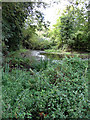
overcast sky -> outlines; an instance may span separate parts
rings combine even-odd
[[[71,4],[67,1],[69,0],[59,0],[60,2],[57,4],[52,4],[50,8],[47,8],[41,11],[43,12],[45,16],[45,20],[48,21],[52,22],[51,23],[50,25],[52,28],[52,25],[56,23],[57,19],[60,15],[61,14],[58,14],[59,9],[61,13],[62,13],[62,12],[68,4]],[[48,3],[53,0],[44,0],[44,2]],[[87,1],[85,2],[88,3],[88,0],[82,0],[83,2]],[[79,4],[79,7],[81,7],[81,4]],[[73,1],[74,1],[75,0],[73,0]],[[56,1],[57,1],[57,0],[56,0]]]
[[[49,8],[45,8],[47,9],[43,10],[43,12],[45,15],[45,19],[46,21],[50,21],[51,22],[51,26],[56,23],[57,18],[61,15],[59,14],[58,16],[58,13],[59,9],[62,13],[63,9],[65,9],[65,8],[68,3],[68,1],[66,0],[61,0],[61,2],[57,4],[51,4],[53,5]],[[44,1],[47,2],[45,1],[49,2],[49,0]]]

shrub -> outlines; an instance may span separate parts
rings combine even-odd
[[[9,67],[9,71],[10,71],[15,68],[25,69],[29,70],[30,68],[33,69],[37,69],[35,70],[40,71],[42,69],[46,69],[48,62],[49,62],[48,59],[42,60],[42,58],[39,60],[37,60],[34,56],[30,56],[30,54],[28,57],[27,53],[24,52],[27,52],[23,49],[18,51],[13,52],[9,52],[7,57],[3,58],[3,68],[8,67]]]
[[[24,71],[17,69],[12,70],[10,73],[7,69],[3,74],[2,88],[3,94],[3,118],[29,118],[33,120],[38,119],[36,120],[43,119],[50,119],[71,118],[88,118],[89,105],[88,104],[88,93],[87,80],[88,80],[86,76],[87,62],[83,61],[82,61],[78,58],[65,58],[62,63],[60,62],[54,63],[50,63],[48,62],[46,69],[43,69],[37,72],[35,69],[31,71],[26,72],[24,69]]]

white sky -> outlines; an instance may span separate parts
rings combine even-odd
[[[59,9],[62,13],[63,9],[65,9],[65,7],[68,3],[68,1],[66,0],[60,0],[62,1],[58,3],[60,4],[55,4],[50,7],[51,8],[45,8],[47,9],[43,10],[43,12],[45,15],[45,19],[46,21],[50,21],[51,23],[51,25],[49,26],[51,26],[56,23],[57,18],[61,15],[59,14],[58,16],[58,13]],[[45,0],[45,3],[47,1],[48,2],[51,0]]]
[[[53,25],[56,24],[57,19],[59,18],[64,9],[66,8],[67,5],[71,4],[68,2],[68,0],[56,0],[56,1],[59,1],[58,4],[57,3],[51,4],[51,6],[50,7],[46,7],[46,9],[43,8],[43,6],[41,6],[40,8],[38,8],[42,12],[44,13],[44,18],[45,18],[45,21],[48,21],[51,22],[50,27],[53,28]],[[46,3],[49,3],[51,1],[51,3],[52,3],[53,0],[42,0],[42,2],[46,2]],[[89,0],[82,0],[84,2]],[[79,5],[79,7],[82,5]],[[74,2],[75,0],[73,0]],[[54,0],[55,1],[55,0]],[[59,12],[60,11],[60,12]]]
[[[61,1],[57,4],[51,4],[53,5],[49,8],[45,8],[47,9],[42,10],[45,15],[45,19],[46,21],[50,21],[51,22],[50,26],[52,27],[52,24],[53,26],[56,22],[58,18],[59,16],[60,18],[60,14],[58,14],[59,9],[61,14],[65,8],[68,4],[71,4],[67,1],[69,0],[55,0],[57,1]],[[47,3],[48,3],[53,0],[41,0]],[[83,2],[87,1],[85,2],[88,3],[88,0],[82,0]],[[79,7],[81,6],[80,4]],[[74,1],[75,0],[73,0],[73,1]]]
[[[65,9],[66,5],[70,4],[69,3],[68,0],[59,0],[60,1],[57,5],[57,3],[52,4],[51,5],[50,7],[46,7],[46,9],[42,8],[44,7],[42,6],[39,8],[38,8],[43,14],[44,12],[44,17],[45,21],[49,21],[51,23],[50,26],[52,29],[53,27],[53,26],[56,22],[58,18],[59,16],[60,18],[60,14],[58,14],[58,13],[60,9],[60,13]],[[52,2],[52,0],[47,0],[43,0],[41,1],[45,2],[49,4],[50,1],[51,1],[51,4]],[[59,1],[57,0],[55,0],[57,1]],[[37,8],[37,7],[36,6],[36,8]],[[34,24],[35,24],[35,23],[34,22]],[[36,24],[37,24],[37,23],[36,22]]]

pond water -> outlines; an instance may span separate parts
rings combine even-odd
[[[48,59],[57,60],[61,60],[63,57],[63,55],[50,54],[43,51],[37,50],[30,50],[29,53],[31,57],[33,57],[38,60],[42,59],[43,60],[47,59],[50,60]]]
[[[44,51],[36,50],[29,50],[29,54],[31,58],[32,56],[36,58],[35,59],[39,60],[42,59],[42,60],[46,59],[59,60],[60,60],[66,56],[69,57],[71,56],[74,57],[74,54],[68,55],[62,54],[48,53]],[[84,60],[88,60],[88,56],[82,55],[80,55],[78,56]]]
[[[37,60],[38,60],[43,59],[41,60],[47,59],[45,55],[42,55],[39,53],[44,51],[36,50],[29,50],[28,49],[27,54],[26,56],[31,59],[32,58],[36,59]]]

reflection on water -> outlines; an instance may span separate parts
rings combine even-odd
[[[41,60],[48,59],[57,60],[61,60],[63,57],[63,55],[51,54],[47,53],[43,51],[36,50],[32,50],[30,51],[31,55],[32,56],[36,58],[38,60],[43,59]]]
[[[67,58],[68,56],[68,58],[77,56],[77,55],[73,54],[66,54],[68,55],[64,54],[60,54],[62,53],[58,54],[52,53],[40,52],[41,55],[44,55],[48,58],[55,60],[60,60],[66,56]],[[90,60],[90,55],[85,55],[82,54],[78,55],[78,57],[79,57],[83,60]]]
[[[30,56],[33,57],[31,56],[35,57],[36,61],[37,60],[43,59],[41,60],[47,59],[51,59],[55,61],[58,60],[62,60],[62,58],[66,57],[64,56],[71,57],[69,56],[74,57],[76,55],[73,54],[69,55],[61,54],[49,53],[43,52],[45,51],[35,50],[30,50],[29,53]],[[85,60],[87,59],[88,61],[88,55],[87,57],[83,55],[78,56],[82,58]]]
[[[43,60],[47,57],[44,55],[42,55],[39,53],[44,51],[35,50],[31,50],[31,52],[30,50],[31,56],[35,57],[38,61],[39,60],[41,59]]]
[[[40,52],[41,55],[45,55],[46,58],[57,60],[60,60],[65,56],[61,54],[62,55],[58,54],[53,54],[42,52],[44,53]]]

